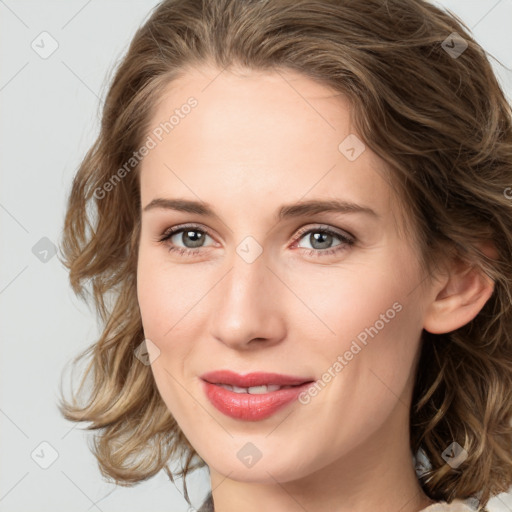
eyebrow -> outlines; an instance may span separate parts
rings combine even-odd
[[[332,199],[328,200],[309,200],[281,206],[276,215],[278,222],[288,218],[317,214],[325,212],[348,213],[363,213],[378,218],[379,216],[374,210],[367,206],[341,200]],[[209,204],[204,202],[182,199],[176,199],[156,198],[144,207],[143,212],[155,209],[167,209],[200,215],[213,218],[220,220],[219,216],[215,213]]]

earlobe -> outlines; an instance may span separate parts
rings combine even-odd
[[[458,265],[453,267],[448,279],[428,306],[425,312],[423,328],[427,331],[436,334],[451,332],[467,324],[476,317],[492,294],[494,290],[494,281],[482,271],[476,267],[461,263],[459,259]]]

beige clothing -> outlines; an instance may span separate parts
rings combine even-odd
[[[439,502],[429,506],[421,511],[422,512],[472,512],[475,510],[467,505],[464,501],[458,500],[453,500],[449,505],[445,502]]]

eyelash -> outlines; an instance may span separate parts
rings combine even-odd
[[[326,226],[319,226],[312,228],[302,228],[297,234],[294,241],[294,246],[305,234],[314,233],[319,233],[331,235],[340,239],[341,243],[332,249],[314,249],[300,248],[306,251],[307,256],[319,257],[336,254],[347,249],[355,243],[355,239],[332,229]],[[158,242],[165,244],[170,252],[175,252],[182,256],[194,256],[198,254],[202,248],[193,249],[178,247],[168,243],[171,237],[176,234],[188,230],[201,232],[213,238],[209,231],[197,225],[186,225],[171,228],[165,231],[161,238],[158,239]]]

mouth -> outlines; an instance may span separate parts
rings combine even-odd
[[[284,386],[274,385],[265,385],[246,387],[240,387],[232,385],[217,383],[211,383],[233,392],[241,394],[243,393],[250,394],[258,395],[280,390],[283,389],[287,389],[300,386],[301,385],[288,385]]]
[[[232,372],[223,370],[202,375],[203,387],[205,394],[215,408],[224,414],[232,418],[249,421],[255,421],[267,418],[285,406],[290,404],[296,400],[301,392],[305,391],[314,381],[314,379],[278,374],[273,374],[260,372],[243,375],[236,374]]]
[[[303,384],[314,381],[314,377],[303,377],[281,374],[265,372],[255,372],[244,375],[238,374],[229,370],[219,370],[217,371],[209,372],[202,375],[200,378],[209,383],[228,387],[227,389],[240,393],[244,392],[254,394],[260,394],[271,391],[275,391],[280,389],[303,385]]]

